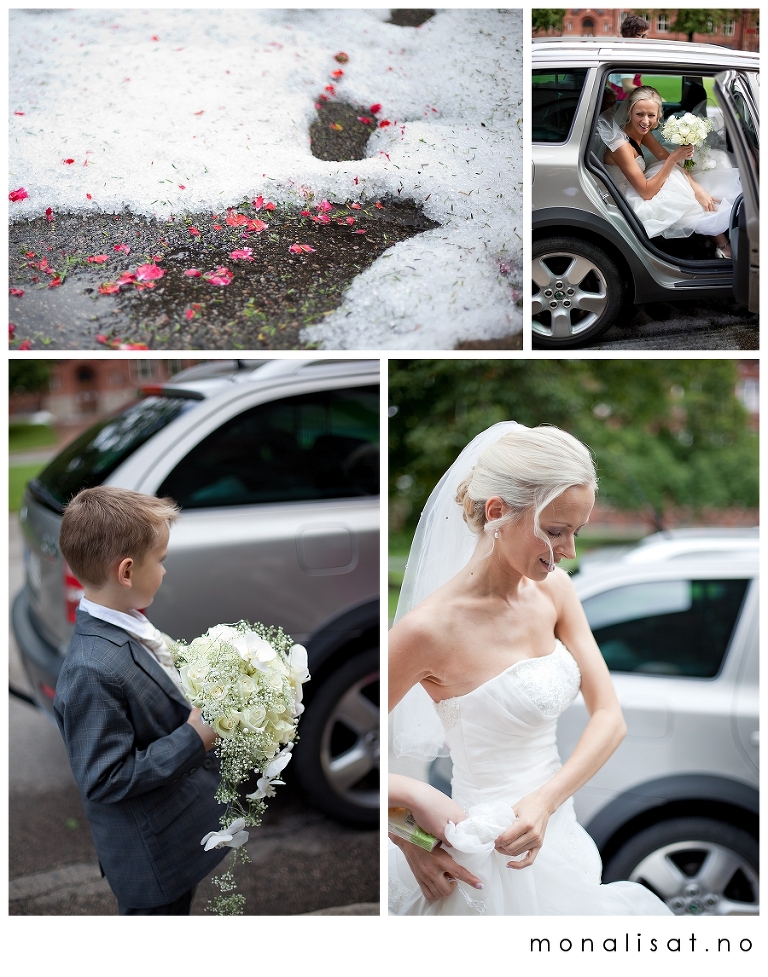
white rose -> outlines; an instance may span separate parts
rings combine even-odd
[[[679,145],[683,144],[683,138],[679,134],[675,133],[669,136],[669,141],[675,145]]]

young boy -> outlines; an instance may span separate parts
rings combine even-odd
[[[217,735],[203,723],[199,709],[189,709],[163,637],[139,610],[149,606],[162,583],[170,527],[179,515],[173,502],[113,487],[98,487],[81,491],[66,508],[61,527],[60,550],[84,588],[70,647],[58,679],[54,707],[104,874],[117,898],[119,915],[188,915],[195,887],[226,854],[226,848],[204,852],[200,839],[218,826],[223,807],[212,799],[219,779],[217,762],[211,753]]]

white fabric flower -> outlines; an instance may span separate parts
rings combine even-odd
[[[249,839],[249,833],[244,830],[245,822],[244,818],[237,818],[229,827],[210,832],[202,838],[200,844],[205,846],[205,852],[215,848],[220,848],[224,847],[237,848],[244,844]]]

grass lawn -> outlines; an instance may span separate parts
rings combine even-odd
[[[48,425],[32,424],[11,424],[9,426],[9,453],[39,449],[55,445],[57,441],[56,431]]]
[[[648,85],[657,89],[665,102],[670,102],[679,103],[681,95],[682,83],[680,76],[656,76],[642,74],[642,80],[644,85]],[[714,99],[714,80],[710,78],[705,78],[703,82],[707,95],[707,99]]]
[[[17,466],[10,466],[9,471],[9,511],[14,512],[18,511],[20,507],[24,489],[28,481],[34,477],[45,467],[45,463],[41,464],[36,464]]]

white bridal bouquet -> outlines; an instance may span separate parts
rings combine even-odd
[[[711,120],[687,112],[680,116],[672,116],[666,120],[661,130],[661,134],[666,141],[676,145],[690,145],[698,147],[703,145],[708,134],[713,129],[713,124]],[[691,159],[683,161],[683,168],[692,170],[697,164],[696,160]],[[701,159],[698,164],[704,169],[712,168]]]
[[[231,865],[225,874],[215,880],[222,893],[231,893],[235,886],[232,869],[238,860],[248,862],[247,853],[241,847],[249,837],[245,827],[259,825],[269,797],[275,795],[275,786],[284,783],[279,778],[290,760],[299,717],[303,711],[302,686],[309,678],[306,649],[292,641],[280,628],[240,621],[236,624],[215,626],[189,644],[179,641],[171,644],[171,653],[189,703],[200,708],[204,719],[220,736],[215,749],[220,760],[221,780],[215,795],[216,800],[227,805],[219,830],[210,832],[200,841],[208,849],[227,846],[233,849]],[[220,895],[211,904],[212,910],[223,915],[241,914],[245,900],[244,895]],[[256,791],[241,798],[238,788],[255,772],[259,774]]]

